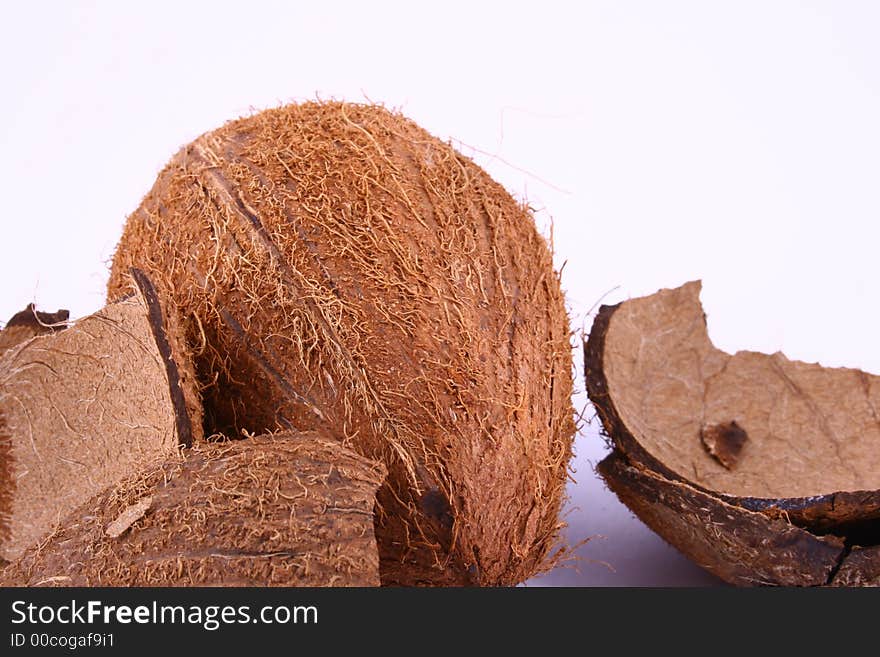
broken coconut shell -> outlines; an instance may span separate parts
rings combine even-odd
[[[63,329],[29,338],[8,350],[0,359],[0,549],[0,559],[15,560],[29,546],[43,538],[70,511],[107,486],[165,457],[203,435],[195,379],[180,339],[174,317],[165,312],[152,285],[142,272],[135,272],[138,283],[135,294]]]
[[[830,368],[789,360],[779,353],[768,355],[751,352],[725,353],[712,346],[699,298],[699,281],[599,310],[584,350],[587,390],[614,448],[613,458],[598,468],[611,488],[645,523],[700,564],[729,582],[795,585],[832,584],[845,574],[849,581],[877,578],[862,567],[854,574],[856,554],[862,562],[880,537],[880,378],[854,369]]]
[[[142,475],[134,476],[99,495],[70,514],[59,530],[13,565],[0,572],[0,584],[38,586],[379,586],[379,562],[373,527],[374,496],[385,475],[384,467],[342,447],[337,441],[311,433],[287,433],[221,443],[201,443]]]
[[[685,483],[670,480],[647,469],[630,465],[622,454],[616,450],[597,466],[597,470],[617,497],[652,529],[702,567],[725,581],[744,586],[765,584],[788,585],[825,584],[835,569],[843,547],[843,540],[833,536],[818,536],[794,526],[782,518],[770,518],[760,513],[735,506]]]
[[[378,495],[377,533],[384,584],[514,584],[547,567],[561,527],[559,516],[574,432],[569,327],[563,297],[546,241],[539,235],[530,212],[472,162],[401,115],[376,106],[329,102],[285,106],[230,123],[183,148],[164,170],[139,208],[130,216],[115,255],[109,289],[111,300],[126,291],[131,266],[143,268],[173,299],[201,348],[196,367],[204,389],[207,430],[232,434],[288,428],[324,428],[365,456],[385,463],[390,474]]]
[[[0,356],[10,348],[35,336],[54,332],[65,328],[69,319],[69,310],[59,310],[54,313],[48,313],[36,310],[32,302],[23,310],[14,315],[0,332]]]

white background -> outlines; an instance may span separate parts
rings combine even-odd
[[[545,232],[553,222],[557,265],[562,266],[575,331],[589,325],[588,311],[604,294],[612,302],[702,277],[711,336],[724,349],[784,350],[791,357],[880,373],[880,279],[877,255],[880,231],[880,2],[748,1],[421,3],[177,2],[3,2],[0,29],[0,282],[0,318],[6,319],[31,300],[47,311],[63,306],[79,317],[101,307],[108,264],[125,219],[150,187],[159,169],[181,145],[228,119],[283,102],[313,98],[370,99],[399,109],[441,138],[450,138],[519,197],[529,199]],[[568,514],[570,541],[601,535],[579,549],[580,563],[537,580],[541,584],[688,584],[715,583],[632,518],[591,472],[605,450],[594,423],[577,439],[576,484]]]

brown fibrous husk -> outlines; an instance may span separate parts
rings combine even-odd
[[[789,360],[784,356],[742,351],[730,356],[712,346],[699,298],[700,284],[696,283],[600,309],[585,345],[585,370],[589,395],[612,442],[613,454],[597,468],[610,487],[646,524],[705,568],[734,584],[818,585],[878,583],[880,550],[880,378],[855,369],[831,368]]]
[[[538,234],[529,208],[517,202],[474,163],[399,114],[375,106],[316,101],[282,107],[233,122],[194,141],[173,158],[139,208],[129,218],[114,260],[108,295],[114,299],[129,287],[129,268],[142,267],[175,302],[196,351],[197,372],[203,388],[207,430],[231,434],[290,428],[306,430],[322,427],[365,456],[386,463],[390,474],[378,495],[377,535],[385,584],[513,584],[552,564],[561,525],[559,517],[574,433],[570,335],[564,300],[546,241]]]
[[[373,527],[374,496],[385,475],[384,467],[342,447],[338,441],[312,433],[283,433],[236,441],[198,444],[154,468],[131,477],[94,498],[70,514],[59,530],[13,565],[0,572],[0,585],[26,586],[379,586],[379,562]]]
[[[138,284],[132,295],[62,329],[48,316],[39,317],[30,308],[24,313],[40,321],[19,324],[11,321],[3,331],[20,326],[33,328],[31,334],[0,356],[0,559],[15,561],[27,547],[44,538],[66,514],[104,488],[158,461],[202,436],[202,424],[195,378],[174,319],[143,272],[137,272]]]

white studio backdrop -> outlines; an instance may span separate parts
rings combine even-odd
[[[519,198],[528,199],[545,234],[552,234],[575,331],[590,328],[590,311],[599,300],[614,302],[701,277],[711,337],[724,350],[784,351],[789,357],[880,373],[880,259],[880,39],[880,2],[781,0],[722,2],[685,1],[365,3],[227,2],[4,2],[0,36],[0,183],[2,190],[0,249],[0,319],[4,320],[33,300],[45,311],[68,307],[75,318],[102,307],[109,260],[124,223],[173,152],[202,132],[256,109],[317,97],[380,102],[401,111],[481,164]],[[606,451],[594,420],[576,441],[575,479],[567,512],[570,541],[596,536],[578,550],[579,563],[533,581],[538,584],[664,585],[716,583],[631,517],[591,470]],[[585,409],[586,396],[579,391],[574,405]]]

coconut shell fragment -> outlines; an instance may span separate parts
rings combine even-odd
[[[127,479],[72,512],[56,533],[0,574],[0,584],[38,586],[379,586],[379,560],[373,528],[375,493],[385,476],[385,468],[341,446],[338,441],[312,433],[284,433],[222,443],[201,443],[145,473]]]
[[[53,314],[36,310],[33,302],[23,310],[14,315],[0,332],[0,356],[10,348],[35,336],[54,332],[65,328],[69,319],[69,310],[59,310]]]
[[[156,464],[202,435],[196,382],[181,342],[173,336],[174,320],[163,307],[149,280],[142,275],[131,296],[65,328],[34,335],[7,350],[0,361],[0,559],[14,561],[28,547],[45,537],[65,515],[104,488],[148,466]]]
[[[727,469],[732,469],[739,459],[740,454],[748,439],[748,434],[734,421],[707,425],[702,428],[700,433],[703,444],[708,453]]]
[[[383,462],[390,472],[378,495],[377,533],[384,584],[514,584],[550,565],[561,527],[559,516],[574,432],[570,332],[562,293],[548,245],[536,229],[530,210],[515,200],[474,163],[399,114],[375,106],[330,102],[289,105],[232,122],[185,147],[172,159],[138,209],[129,218],[114,258],[108,296],[115,299],[130,286],[130,268],[142,268],[173,301],[197,350],[196,367],[204,393],[207,430],[231,435],[288,429],[324,429],[366,457]]]
[[[739,584],[809,585],[872,581],[879,565],[870,565],[880,531],[880,378],[854,369],[830,368],[789,360],[782,355],[742,352],[730,356],[711,345],[696,283],[600,309],[584,349],[588,393],[614,446],[613,456],[598,468],[610,487],[647,524],[698,563],[728,581]]]
[[[615,451],[598,465],[597,470],[620,500],[654,531],[700,566],[727,582],[743,586],[774,584],[796,586],[825,584],[834,570],[844,547],[843,539],[833,536],[817,536],[780,518],[773,518],[729,504],[683,482],[672,481],[650,470],[630,465],[620,453]]]

